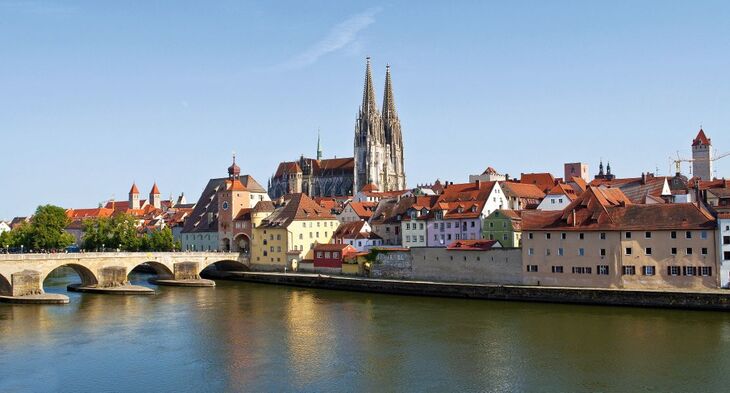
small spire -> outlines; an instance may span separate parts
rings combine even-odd
[[[363,100],[361,110],[364,113],[370,113],[377,112],[378,110],[375,97],[375,92],[372,77],[371,67],[369,55],[366,59],[366,74],[365,78],[363,96]]]
[[[392,83],[391,79],[390,66],[386,64],[386,73],[384,93],[383,104],[383,118],[397,118],[397,115],[392,88]]]
[[[318,128],[317,146],[317,150],[316,157],[318,161],[322,159],[322,155],[323,157],[320,141],[320,129]]]

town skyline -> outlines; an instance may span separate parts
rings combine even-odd
[[[351,157],[355,118],[361,97],[364,58],[371,55],[376,97],[382,97],[386,63],[391,65],[405,147],[405,166],[410,187],[438,179],[461,182],[491,166],[503,173],[550,172],[560,177],[563,162],[587,162],[594,176],[600,159],[611,164],[615,175],[635,177],[644,172],[673,175],[669,156],[691,157],[689,145],[702,124],[720,154],[730,150],[725,107],[730,79],[720,71],[727,66],[727,42],[722,41],[724,5],[657,10],[658,15],[646,16],[650,5],[605,10],[583,6],[562,20],[568,26],[556,31],[548,9],[512,11],[492,5],[470,7],[495,19],[523,12],[514,37],[497,33],[503,21],[486,28],[465,11],[450,10],[449,18],[464,18],[463,26],[454,30],[471,30],[473,34],[453,45],[461,57],[445,53],[443,47],[422,47],[432,32],[419,39],[413,33],[389,41],[395,17],[404,15],[405,7],[396,5],[371,8],[363,4],[342,6],[321,15],[294,44],[283,44],[288,34],[276,34],[274,54],[268,51],[255,62],[238,68],[224,63],[228,60],[250,60],[250,56],[228,54],[236,39],[205,49],[205,35],[192,47],[173,49],[186,41],[179,21],[160,42],[145,42],[160,32],[144,22],[139,36],[115,46],[83,36],[69,27],[100,28],[91,5],[56,11],[24,8],[3,3],[0,8],[19,19],[0,29],[4,33],[26,33],[20,42],[1,41],[13,59],[0,67],[8,94],[0,98],[4,143],[13,147],[3,155],[3,183],[14,185],[15,193],[4,193],[0,202],[0,219],[31,214],[37,205],[51,203],[70,208],[93,206],[112,197],[123,201],[133,180],[144,195],[156,180],[165,197],[182,193],[195,201],[208,178],[224,177],[233,150],[243,171],[264,184],[279,163],[301,155],[315,157],[319,128],[325,157]],[[81,48],[74,57],[54,52],[53,28],[60,29],[60,36]],[[431,5],[422,10],[424,21],[405,24],[421,34],[440,9]],[[663,33],[682,37],[669,46],[650,46],[653,37]],[[282,10],[261,8],[254,11],[263,18],[287,18]],[[109,61],[132,54],[139,58],[114,68]],[[58,174],[44,181],[47,191],[37,192],[37,175]],[[44,68],[42,58],[50,53],[61,67]],[[266,29],[258,22],[236,33],[260,33]],[[728,172],[730,160],[714,163],[719,177]],[[192,55],[207,52],[211,59],[187,65]],[[151,52],[171,45],[172,60]],[[42,22],[51,26],[29,34],[28,28]],[[192,6],[177,13],[183,21],[194,10]],[[252,10],[229,10],[233,16],[251,15]],[[104,31],[102,37],[114,43],[115,32]],[[137,42],[146,44],[137,52],[126,46]],[[541,29],[552,31],[553,38],[540,37]],[[259,56],[261,48],[253,46],[246,49]],[[464,48],[467,43],[476,47],[470,54]],[[143,69],[137,76],[129,66]],[[220,32],[213,26],[200,31]],[[62,66],[79,66],[75,72]],[[144,94],[134,93],[144,85]]]

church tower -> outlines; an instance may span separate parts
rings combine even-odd
[[[129,192],[129,208],[132,209],[140,209],[139,191],[136,185],[137,184],[133,182],[133,184]]]
[[[161,194],[157,185],[156,182],[153,185],[153,187],[150,192],[149,197],[149,202],[153,207],[157,209],[161,209]]]
[[[383,105],[383,116],[377,108],[369,56],[366,63],[366,71],[362,103],[359,109],[355,130],[354,147],[355,174],[354,179],[354,193],[359,191],[366,185],[372,183],[381,191],[389,191],[405,188],[405,175],[403,165],[403,145],[400,124],[395,107],[389,66],[386,70],[386,81]]]
[[[400,122],[397,113],[394,100],[390,70],[390,66],[386,65],[385,89],[384,93],[382,119],[386,144],[386,149],[387,161],[386,159],[387,170],[386,183],[383,190],[402,190],[406,188],[406,184],[403,153],[403,143]]]
[[[711,143],[711,139],[708,139],[701,127],[698,134],[692,143],[692,155],[693,163],[692,161],[693,176],[705,180],[712,180],[713,176]]]

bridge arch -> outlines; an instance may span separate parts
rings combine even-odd
[[[206,262],[200,264],[199,267],[200,272],[212,266],[219,270],[226,271],[246,271],[250,270],[249,266],[242,262],[237,260],[229,259],[221,259],[221,260]]]
[[[155,261],[144,261],[132,266],[128,270],[128,275],[131,274],[134,269],[140,266],[144,266],[148,267],[153,270],[159,279],[170,279],[174,277],[174,272],[168,266],[163,263]]]
[[[75,263],[65,263],[54,267],[50,270],[46,272],[43,276],[41,280],[42,287],[50,274],[59,269],[64,267],[68,267],[72,269],[78,275],[81,280],[82,286],[94,286],[98,285],[98,279],[96,275],[92,270],[85,266],[81,264]]]
[[[249,236],[244,233],[239,233],[234,236],[233,247],[232,251],[236,252],[240,252],[246,254],[250,254],[250,246],[251,242]]]
[[[9,296],[13,295],[12,294],[12,288],[10,280],[7,279],[4,275],[0,274],[0,295]]]

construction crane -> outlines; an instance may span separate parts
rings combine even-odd
[[[670,157],[668,158],[674,163],[675,167],[675,173],[681,173],[681,163],[684,162],[690,163],[697,162],[708,161],[713,162],[728,156],[730,156],[730,152],[723,153],[715,156],[710,159],[688,159],[680,157],[678,150],[676,158]],[[690,173],[691,175],[691,170]]]

